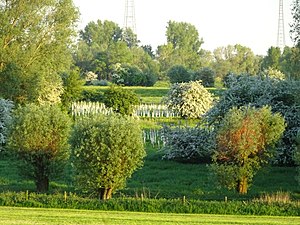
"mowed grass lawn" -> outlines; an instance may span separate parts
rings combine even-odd
[[[69,225],[74,224],[79,225],[83,224],[94,225],[134,225],[138,224],[145,225],[167,225],[186,224],[190,225],[203,224],[223,224],[253,224],[257,225],[262,224],[299,225],[300,223],[300,217],[273,217],[265,216],[261,217],[255,216],[244,216],[222,215],[214,215],[168,214],[147,213],[125,212],[96,211],[80,210],[52,209],[26,208],[0,207],[0,225],[7,225]]]

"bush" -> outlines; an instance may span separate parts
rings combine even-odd
[[[33,104],[29,104],[17,109],[14,115],[8,143],[10,147],[25,164],[21,169],[23,173],[25,170],[27,176],[35,181],[37,192],[43,192],[48,191],[49,185],[49,180],[51,176],[56,175],[60,172],[69,156],[69,147],[68,142],[70,127],[70,119],[66,113],[62,112],[58,106],[45,105],[41,106]]]
[[[134,105],[138,105],[139,104],[139,100],[136,94],[130,90],[122,88],[123,87],[117,86],[111,86],[104,94],[104,103],[106,107],[112,108],[114,112],[119,113],[123,115],[132,115],[134,109]]]
[[[0,152],[3,150],[6,143],[8,132],[8,128],[12,120],[11,114],[14,107],[14,105],[12,101],[7,100],[3,99],[0,99]]]
[[[69,73],[63,73],[61,76],[61,77],[63,81],[63,85],[64,91],[62,95],[61,96],[61,101],[63,105],[66,109],[70,109],[72,102],[77,101],[82,98],[82,87],[84,84],[84,80],[81,79],[79,71],[75,70],[74,70]]]
[[[295,146],[295,137],[300,127],[300,109],[299,105],[300,87],[300,82],[291,80],[280,80],[246,75],[236,76],[232,75],[229,84],[229,88],[225,90],[219,100],[206,115],[206,118],[209,124],[213,124],[217,125],[231,108],[235,107],[239,108],[248,105],[260,108],[264,106],[271,106],[273,112],[281,113],[285,119],[287,126],[280,144],[277,149],[277,155],[273,163],[279,165],[294,165],[293,157]]]
[[[100,199],[110,199],[113,192],[125,186],[126,181],[136,169],[142,165],[142,160],[145,155],[145,151],[143,145],[142,133],[140,128],[137,124],[135,120],[129,117],[124,117],[112,114],[107,116],[99,115],[92,117],[79,120],[75,126],[71,141],[73,148],[74,163],[77,176],[76,177],[79,186],[84,190],[98,195]]]
[[[164,126],[162,131],[163,139],[165,144],[164,149],[165,153],[163,157],[164,159],[173,160],[192,163],[199,162],[204,162],[206,163],[211,162],[211,157],[212,153],[215,148],[215,135],[213,131],[208,128],[199,126],[195,127],[189,127],[185,126],[183,127],[179,126],[175,127],[169,126]]]
[[[259,109],[245,107],[240,109],[234,108],[229,111],[225,116],[217,130],[216,143],[216,149],[213,155],[213,161],[214,163],[212,167],[217,177],[220,184],[230,189],[235,189],[242,194],[246,194],[248,189],[248,185],[259,168],[271,158],[273,154],[271,150],[284,132],[285,126],[284,120],[280,114],[276,114],[272,115],[271,109],[266,107]]]
[[[215,71],[210,68],[206,67],[194,73],[193,81],[194,80],[201,80],[203,85],[206,87],[212,87],[214,86],[215,72]]]
[[[104,92],[98,89],[94,90],[96,89],[89,89],[87,90],[83,90],[82,93],[82,98],[80,99],[81,101],[94,102],[103,102],[104,100]]]
[[[179,113],[180,116],[186,118],[200,118],[204,114],[212,107],[213,103],[213,98],[211,94],[204,88],[200,81],[190,81],[192,82],[179,84],[177,83],[172,85],[168,94],[164,100],[165,104],[167,105],[169,109],[174,110],[174,112]]]
[[[172,67],[168,70],[167,75],[169,78],[171,83],[176,83],[189,82],[191,79],[191,75],[187,69],[183,66],[181,65],[177,65]]]

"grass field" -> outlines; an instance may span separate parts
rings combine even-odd
[[[152,103],[157,104],[161,103],[162,100],[164,96],[166,96],[169,90],[169,87],[144,87],[134,86],[132,87],[125,87],[125,89],[127,89],[131,90],[135,93],[140,97],[142,103],[147,103],[145,104]],[[110,87],[106,86],[83,86],[83,90],[99,90],[104,91],[108,89]],[[211,88],[207,88],[208,91],[217,96],[221,94],[224,89]]]
[[[296,180],[296,168],[292,167],[268,167],[261,170],[254,179],[253,183],[247,195],[240,195],[235,192],[224,189],[217,186],[213,177],[210,172],[209,167],[205,164],[187,164],[162,160],[162,152],[148,145],[147,148],[148,155],[145,160],[144,166],[140,170],[136,171],[128,181],[125,189],[119,191],[113,196],[126,196],[133,197],[142,195],[146,198],[164,198],[171,199],[182,198],[184,195],[187,199],[210,200],[224,200],[225,195],[231,200],[247,200],[256,198],[265,193],[287,192],[291,194],[292,199],[300,200],[300,190]],[[23,178],[18,175],[17,165],[18,163],[7,158],[0,158],[0,192],[13,191],[24,191],[28,190],[31,192],[35,190],[34,182]],[[75,192],[74,188],[72,184],[71,172],[67,171],[63,178],[50,182],[50,189],[51,193],[67,191]]]
[[[206,224],[222,225],[227,224],[253,224],[258,225],[262,224],[275,225],[300,225],[300,217],[272,217],[242,216],[220,215],[213,215],[169,214],[122,212],[111,212],[97,211],[77,210],[55,209],[20,208],[4,207],[0,207],[0,211],[1,225],[69,225],[74,224],[79,225],[83,224],[94,225],[135,225],[139,224],[144,225],[168,225],[185,224],[189,225]]]

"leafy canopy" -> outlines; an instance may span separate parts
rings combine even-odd
[[[0,83],[1,81],[0,95],[5,98],[21,103],[31,102],[60,101],[59,96],[63,90],[59,73],[68,70],[72,62],[70,48],[76,33],[75,28],[78,17],[78,12],[71,0],[42,0],[38,1],[34,0],[25,1],[1,0],[0,5]]]
[[[142,160],[145,154],[142,137],[142,131],[134,119],[130,117],[123,117],[120,115],[112,114],[108,116],[98,115],[93,117],[81,119],[76,124],[73,133],[71,142],[73,147],[74,163],[76,171],[76,178],[79,186],[84,190],[98,195],[100,199],[107,199],[111,198],[113,192],[125,186],[126,181],[138,167],[142,166]]]
[[[21,169],[28,174],[24,174],[36,182],[37,191],[41,192],[48,191],[49,185],[49,178],[60,172],[64,163],[69,157],[69,146],[68,142],[71,125],[70,119],[66,113],[61,111],[60,107],[53,105],[43,105],[30,104],[20,107],[15,111],[9,137],[9,146],[25,164]]]
[[[216,143],[216,149],[213,158],[213,170],[217,176],[220,183],[230,189],[235,188],[239,193],[243,194],[247,193],[248,185],[257,171],[273,154],[270,148],[279,140],[285,129],[285,122],[283,117],[279,113],[272,114],[271,109],[268,107],[257,109],[249,107],[244,107],[242,108],[233,108],[226,114],[217,130]]]

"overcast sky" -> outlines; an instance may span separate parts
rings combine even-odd
[[[150,44],[154,49],[159,45],[166,43],[166,27],[169,20],[180,22],[186,22],[190,23],[196,27],[200,36],[204,41],[203,48],[211,51],[218,47],[223,46],[239,44],[249,47],[257,54],[265,55],[270,46],[276,46],[279,9],[279,0],[135,0],[136,34],[143,45]],[[125,0],[74,0],[75,5],[79,8],[81,15],[79,27],[81,30],[89,22],[99,19],[103,21],[108,20],[115,22],[122,28],[124,24]],[[289,34],[289,23],[292,23],[291,8],[292,0],[284,0],[285,39],[287,45],[292,46]]]

